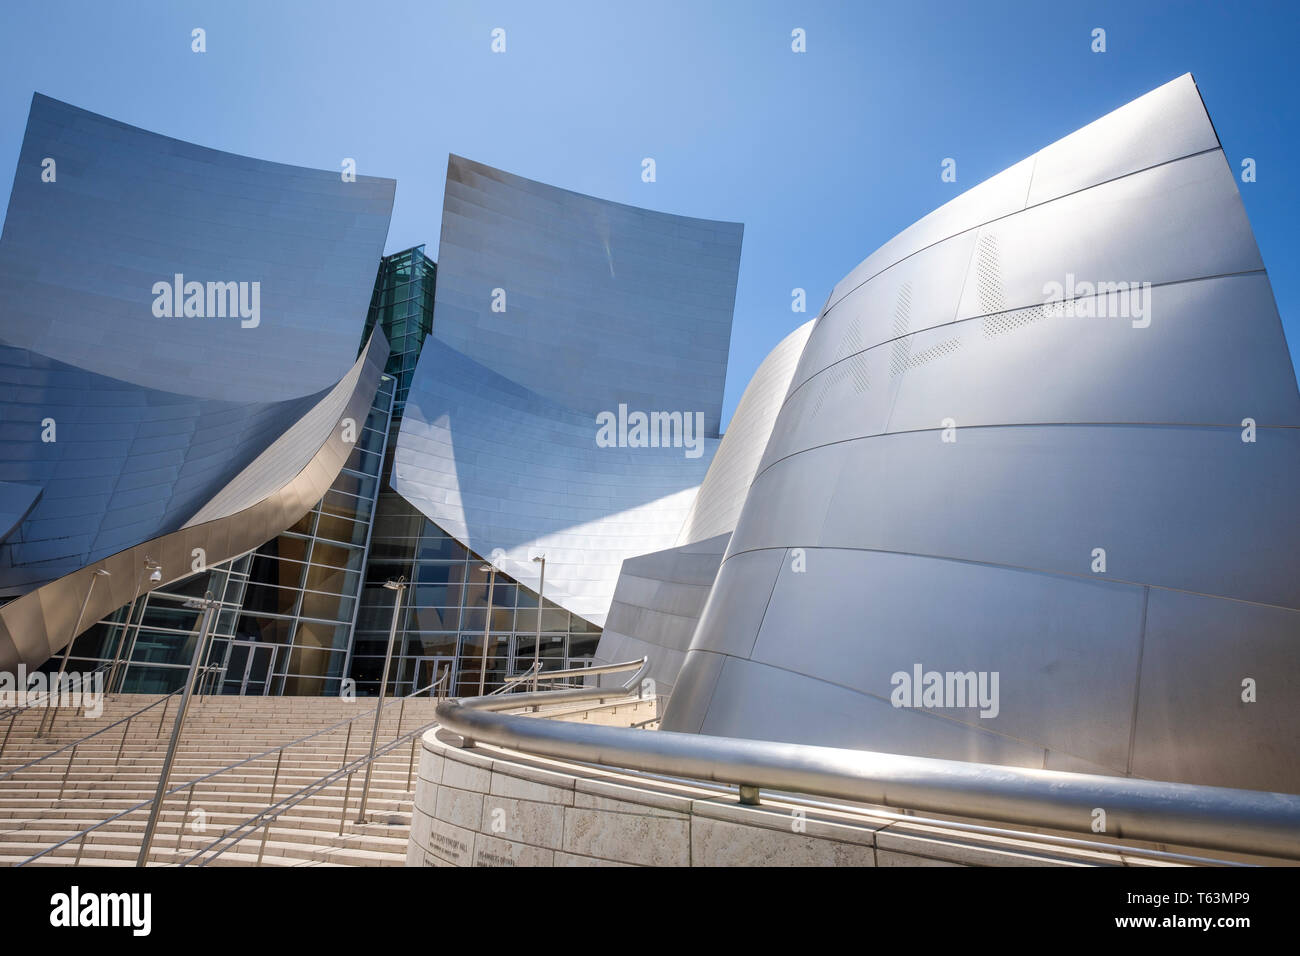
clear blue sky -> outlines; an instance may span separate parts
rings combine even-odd
[[[1300,286],[1295,273],[1300,186],[1292,165],[1300,151],[1296,112],[1300,3],[1292,2],[1039,2],[632,2],[628,0],[491,2],[70,2],[6,0],[0,32],[0,191],[10,185],[33,90],[141,127],[204,145],[280,162],[337,170],[343,156],[356,157],[360,172],[398,180],[388,252],[423,243],[436,260],[447,153],[453,152],[547,183],[649,208],[746,224],[724,414],[726,420],[759,361],[788,331],[817,311],[833,283],[887,239],[946,200],[1067,133],[1186,71],[1193,72],[1231,162],[1256,158],[1259,182],[1240,187],[1273,285],[1294,357],[1300,352]],[[957,185],[940,182],[939,163],[946,156],[958,162]],[[807,288],[809,315],[791,314],[790,291]],[[657,160],[658,182],[642,183],[639,162],[647,155]],[[190,30],[207,29],[207,53],[190,53]],[[790,31],[806,29],[808,53],[790,53]],[[490,30],[506,29],[507,53],[490,53]],[[1090,52],[1090,31],[1107,30],[1108,53]]]

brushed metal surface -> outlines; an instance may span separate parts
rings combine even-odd
[[[33,99],[0,247],[0,487],[40,492],[0,543],[0,598],[15,598],[0,608],[0,667],[40,664],[68,641],[93,571],[107,568],[86,609],[84,627],[131,600],[145,553],[162,563],[166,582],[191,574],[195,548],[203,548],[209,567],[258,546],[295,522],[328,487],[352,449],[339,434],[343,418],[364,421],[389,349],[382,336],[370,340],[359,359],[356,346],[391,214],[394,181],[364,177],[345,184],[337,172],[296,168],[221,152],[150,133],[37,94]],[[242,315],[170,317],[155,315],[155,283],[172,283],[178,274],[187,282],[257,284],[261,300],[256,321],[245,326]],[[55,160],[53,181],[42,180],[43,159]]]
[[[394,489],[474,553],[497,556],[501,570],[535,591],[540,577],[533,555],[546,553],[546,598],[593,623],[604,624],[623,559],[674,546],[719,444],[718,430],[742,233],[740,224],[687,218],[613,203],[542,184],[452,155],[449,161],[439,254],[435,330],[420,354],[395,451]],[[698,453],[679,447],[600,447],[596,440],[599,413],[683,412],[704,422]]]
[[[1300,398],[1273,296],[1229,167],[1191,77],[1185,75],[1057,143],[941,208],[884,245],[837,286],[811,334],[664,714],[664,728],[1275,791],[1300,792],[1300,684],[1292,677],[1300,625]],[[929,706],[895,706],[893,674],[918,666],[940,672],[998,674],[1000,699],[995,717],[944,699]],[[1079,281],[1150,283],[1147,324],[1121,314],[1075,318],[1051,308],[1049,284]],[[1246,678],[1259,682],[1256,700],[1242,700]]]

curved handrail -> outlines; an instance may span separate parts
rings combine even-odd
[[[536,673],[540,672],[543,662],[539,661],[530,666],[528,670],[521,674],[506,678],[505,682],[499,687],[490,692],[487,696],[497,696],[508,692],[521,683],[529,679]]]
[[[1105,810],[1108,836],[1300,860],[1300,796],[1140,779],[1010,767],[877,752],[661,731],[646,731],[494,713],[506,709],[610,696],[610,689],[586,688],[493,698],[483,697],[444,701],[435,709],[440,725],[465,738],[465,746],[480,741],[530,754],[735,785],[756,797],[758,788],[815,795],[878,805],[1077,832],[1090,832],[1095,807]]]
[[[376,708],[370,708],[313,733],[236,762],[175,786],[164,794],[163,800],[209,780],[219,775],[264,758],[322,735],[330,733],[362,717],[372,714]],[[151,805],[155,800],[151,797],[79,831],[25,859],[14,865],[23,866],[78,839],[83,839],[91,833],[106,825]],[[436,681],[407,695],[388,699],[382,706],[387,707],[435,688],[451,674],[448,670]],[[381,755],[381,751],[377,751],[375,757]]]

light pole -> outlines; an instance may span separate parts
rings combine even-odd
[[[80,631],[81,623],[96,582],[101,577],[110,576],[110,572],[101,568],[93,571],[88,588],[62,658],[55,678],[51,685],[51,692],[47,701],[47,707],[41,721],[37,736],[43,736],[47,726],[46,720],[49,716],[49,727],[53,724],[53,708],[49,707],[50,700],[57,700],[57,692],[68,662],[73,645]]]
[[[366,811],[373,766],[373,761],[381,715],[386,693],[386,689],[401,606],[403,593],[407,585],[404,575],[385,583],[383,588],[395,591],[395,603],[390,628],[390,635],[379,690],[378,702],[375,712],[369,751],[357,823],[362,824],[367,823]]]
[[[483,696],[485,692],[486,675],[488,651],[489,631],[493,606],[493,596],[495,579],[497,572],[495,565],[482,565],[479,570],[490,572],[487,614],[485,621],[483,640],[483,646],[478,695]]]
[[[163,763],[155,796],[145,830],[136,866],[141,867],[146,865],[153,840],[188,708],[193,693],[196,677],[207,640],[208,632],[217,608],[217,603],[209,590],[202,601],[203,612],[197,628],[198,635],[168,747]],[[186,824],[183,818],[180,822],[181,829]]]
[[[542,615],[546,558],[545,553],[532,558],[532,562],[540,562],[540,576],[538,594],[538,603],[532,685],[532,689],[536,691],[538,687],[539,671],[538,673],[542,624]]]
[[[115,649],[113,664],[110,669],[107,684],[108,691],[113,692],[122,658],[122,652],[126,645],[127,639],[135,609],[143,584],[144,571],[149,571],[151,584],[160,582],[162,578],[161,565],[146,555],[144,569],[137,577],[137,585]]]

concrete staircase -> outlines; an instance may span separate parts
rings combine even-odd
[[[69,771],[65,753],[0,781],[0,865],[13,865],[85,828],[153,797],[175,714],[174,698],[163,721],[161,705],[133,720],[123,743],[123,727],[114,728],[80,745]],[[262,863],[269,866],[402,866],[405,861],[413,782],[408,786],[412,746],[407,744],[376,760],[368,804],[369,824],[356,824],[364,771],[354,774],[344,814],[346,776],[285,812],[271,827]],[[374,701],[363,698],[351,702],[335,698],[211,696],[193,701],[168,789],[370,710]],[[171,797],[164,806],[153,846],[151,865],[175,864],[270,805],[276,759],[274,754],[222,774],[199,786],[183,822],[187,792]],[[87,718],[70,709],[60,710],[51,736],[35,738],[44,709],[34,708],[18,716],[0,760],[1,774],[100,729],[158,699],[149,695],[110,695],[99,718]],[[352,721],[350,742],[345,726],[284,751],[276,793],[277,801],[339,768],[348,760],[363,756],[368,750],[373,714]],[[81,852],[81,865],[130,866],[135,863],[148,813],[147,807],[90,833]],[[209,865],[254,865],[261,842],[260,831],[213,860]],[[408,732],[433,720],[435,701],[419,697],[405,702],[400,731]],[[378,737],[380,747],[398,736],[399,702],[386,706]],[[77,840],[29,864],[71,866],[78,854]],[[0,718],[0,738],[8,727],[8,716]],[[67,779],[61,800],[58,793],[66,771]]]

